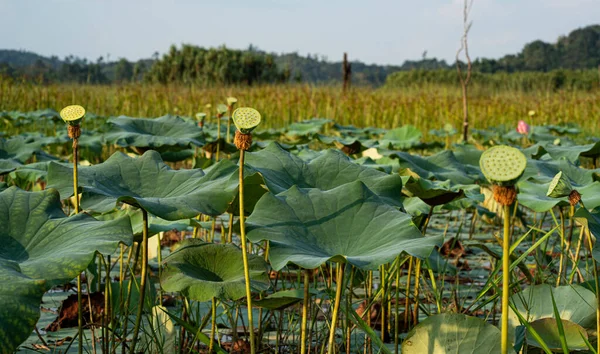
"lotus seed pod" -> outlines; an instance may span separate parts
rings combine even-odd
[[[513,186],[507,186],[493,185],[492,189],[493,193],[493,197],[496,202],[503,206],[510,206],[515,202],[517,194],[516,188]]]
[[[529,116],[532,117],[536,115],[536,112],[534,110],[530,110],[528,113]]]
[[[227,100],[227,105],[231,107],[232,107],[238,102],[237,98],[233,97],[228,97]]]
[[[581,195],[577,190],[573,189],[569,195],[569,201],[570,205],[574,206],[580,202],[581,200]]]
[[[227,106],[224,104],[218,104],[216,110],[217,108],[217,113],[221,115],[225,114],[227,111]]]
[[[70,105],[65,107],[60,111],[60,115],[63,120],[67,123],[72,126],[79,125],[83,118],[85,114],[85,110],[82,106],[78,105]]]
[[[232,117],[234,123],[238,130],[243,134],[247,134],[251,133],[253,129],[257,127],[261,121],[261,115],[256,109],[247,107],[242,107],[237,109],[233,112]]]
[[[570,195],[573,189],[572,185],[569,179],[560,171],[554,177],[550,183],[549,188],[547,194],[548,197],[556,198],[560,198],[565,197]]]
[[[503,186],[513,186],[525,171],[527,160],[524,154],[519,149],[504,145],[498,145],[487,150],[481,155],[480,162],[480,167],[482,172],[491,184]]]

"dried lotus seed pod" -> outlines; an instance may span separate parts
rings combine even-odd
[[[525,170],[527,161],[525,156],[519,149],[504,145],[498,145],[487,150],[481,155],[480,162],[480,167],[482,172],[491,184],[502,186],[514,186],[517,180],[521,177]]]
[[[256,109],[247,107],[242,107],[237,109],[233,112],[232,117],[234,123],[238,130],[243,134],[249,134],[254,129],[258,126],[261,121],[261,115]]]
[[[573,189],[572,185],[569,179],[560,171],[554,177],[550,183],[547,194],[548,197],[556,198],[560,198],[569,196]]]

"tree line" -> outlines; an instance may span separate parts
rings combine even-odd
[[[179,48],[173,45],[161,58],[156,52],[152,58],[131,62],[123,58],[113,62],[101,57],[95,61],[69,56],[62,60],[55,57],[48,58],[29,52],[10,50],[0,50],[0,76],[43,83],[65,82],[99,84],[130,82],[175,83],[208,85],[213,84],[245,84],[297,82],[302,81],[312,83],[339,83],[341,79],[341,61],[332,62],[325,57],[313,54],[301,55],[297,53],[279,54],[265,52],[251,46],[245,50],[229,49],[224,46],[216,48],[206,48],[190,45],[183,45]],[[525,45],[522,51],[496,59],[478,58],[473,63],[473,70],[481,79],[492,80],[488,74],[505,73],[538,72],[555,73],[544,77],[554,76],[554,83],[567,82],[584,77],[569,71],[597,69],[600,64],[600,25],[591,25],[574,31],[552,43],[537,40]],[[405,61],[402,65],[370,65],[357,61],[352,61],[352,84],[380,86],[392,80],[397,86],[400,79],[416,81],[421,80],[446,82],[455,80],[452,75],[455,65],[435,58],[427,58],[425,52],[420,60]],[[537,75],[519,75],[517,79],[525,82]],[[422,72],[434,70],[429,75]],[[501,74],[495,78],[504,78]]]

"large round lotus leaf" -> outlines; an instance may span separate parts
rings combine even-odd
[[[409,169],[423,178],[444,181],[448,180],[457,184],[472,184],[479,180],[484,179],[478,168],[475,168],[458,161],[452,151],[446,150],[431,156],[423,157],[402,152],[393,152],[389,157],[397,157],[399,161],[399,169]]]
[[[123,202],[143,208],[150,213],[167,220],[179,220],[194,217],[201,213],[209,215],[221,215],[237,195],[238,185],[238,167],[228,160],[223,160],[205,171],[200,169],[188,170],[173,170],[163,162],[159,154],[151,150],[140,157],[132,158],[118,151],[103,163],[93,166],[83,166],[79,168],[79,184],[83,192],[81,205],[84,209],[96,212],[105,212],[113,209],[117,201]],[[72,168],[53,163],[50,164],[48,174],[49,187],[57,188],[64,200],[72,195]]]
[[[247,220],[247,237],[253,242],[270,240],[270,262],[277,271],[290,262],[307,269],[313,269],[330,260],[350,263],[359,268],[368,269],[375,269],[380,265],[391,261],[403,251],[421,258],[427,257],[435,245],[441,245],[442,237],[423,237],[411,220],[410,216],[387,204],[366,187],[361,181],[355,181],[327,191],[315,189],[301,189],[295,186],[277,196],[267,192],[258,202],[253,213]]]
[[[255,306],[273,310],[282,310],[300,302],[304,299],[304,289],[293,289],[291,290],[284,290],[273,293],[262,299],[253,301],[253,305]],[[309,297],[317,291],[312,290],[309,295]]]
[[[520,204],[537,212],[545,212],[550,210],[557,205],[568,206],[569,204],[568,197],[553,198],[555,197],[546,196],[549,188],[549,183],[539,184],[526,181],[522,181],[518,183],[519,190],[518,199]],[[600,205],[600,182],[594,182],[582,187],[576,189],[581,193],[583,201],[586,207],[592,209]]]
[[[380,145],[384,147],[404,149],[409,149],[419,145],[421,141],[422,133],[419,129],[411,125],[406,125],[388,131],[380,141]]]
[[[161,280],[161,285],[164,290],[171,292],[180,292],[188,298],[199,301],[208,301],[215,297],[236,300],[245,296],[245,286],[244,269],[241,250],[236,246],[229,244],[222,244],[206,243],[197,239],[190,239],[184,241],[179,248],[164,259]],[[253,288],[267,289],[268,280],[266,273],[266,264],[260,256],[250,255],[249,260],[249,268]]]
[[[472,354],[496,354],[501,352],[501,333],[499,329],[479,318],[460,314],[438,314],[429,317],[417,325],[408,335],[402,345],[402,354],[444,354],[449,353]],[[513,349],[509,347],[509,353],[514,353]]]
[[[544,318],[531,322],[530,324],[536,332],[542,339],[546,346],[553,351],[558,352],[562,352],[562,346],[560,338],[560,332],[555,318]],[[584,338],[587,339],[588,337],[586,330],[576,323],[566,320],[561,320],[564,332],[565,339],[569,350],[586,350],[588,347]],[[539,348],[543,347],[535,339],[532,334],[528,333],[527,332],[528,344]]]
[[[53,286],[70,281],[88,266],[97,251],[106,254],[113,253],[119,243],[131,244],[132,240],[131,227],[127,218],[106,222],[98,221],[85,214],[66,217],[62,210],[58,193],[51,189],[40,192],[27,192],[14,187],[0,192],[0,281],[3,285],[0,289],[0,298],[2,305],[0,312],[0,352],[5,353],[11,352],[30,335],[39,316],[39,307],[43,293]]]
[[[15,170],[19,167],[24,166],[23,164],[16,160],[10,159],[0,159],[0,176],[6,174],[7,174]]]
[[[554,318],[554,310],[552,300],[553,295],[561,319],[570,321],[584,328],[589,329],[595,327],[596,321],[596,298],[593,292],[578,285],[568,285],[555,288],[547,284],[542,284],[529,287],[518,293],[511,296],[511,301],[515,306],[521,315],[530,323],[545,318]],[[517,315],[510,308],[509,315],[509,334],[512,339],[516,327],[521,325]]]
[[[349,158],[339,151],[333,150],[327,150],[315,159],[308,163],[284,150],[276,143],[272,143],[266,148],[258,152],[246,154],[246,165],[249,171],[259,172],[263,177],[269,191],[276,194],[284,191],[295,185],[301,188],[316,188],[322,190],[329,190],[344,184],[358,180],[363,182],[371,190],[386,202],[392,205],[401,206],[402,179],[397,175],[390,175],[365,166],[355,164]]]
[[[480,167],[483,174],[491,184],[513,185],[516,181],[525,171],[527,160],[524,154],[519,150],[509,146],[499,145],[488,149],[481,155],[480,162]]]
[[[203,146],[203,130],[193,121],[187,121],[177,116],[167,115],[154,119],[138,118],[134,118],[123,116],[109,119],[107,122],[112,124],[114,128],[106,137],[107,140],[123,147],[142,147],[154,149],[172,147],[178,147]]]

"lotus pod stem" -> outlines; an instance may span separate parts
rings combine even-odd
[[[340,304],[344,286],[343,281],[345,264],[339,263],[337,265],[336,288],[336,292],[334,306],[333,310],[330,330],[328,344],[328,354],[333,354],[335,345],[335,336],[337,323],[339,312]]]
[[[140,329],[141,319],[143,312],[145,298],[146,282],[148,266],[148,214],[146,210],[142,208],[143,222],[143,235],[141,247],[142,248],[141,281],[140,279],[139,301],[138,308],[135,323],[132,341],[130,348],[130,353],[133,354],[135,353],[135,348]]]
[[[306,269],[304,271],[304,292],[303,307],[301,327],[301,347],[300,354],[306,354],[307,350],[306,346],[307,336],[307,322],[309,313],[309,301],[310,295],[309,291],[310,281],[309,277],[310,273],[310,270]]]
[[[501,330],[501,354],[508,354],[509,347],[508,332],[508,317],[510,281],[510,208],[510,204],[503,204],[504,223],[503,232],[503,245],[502,268],[502,279],[503,283],[502,290],[502,302],[501,300],[502,307]]]

